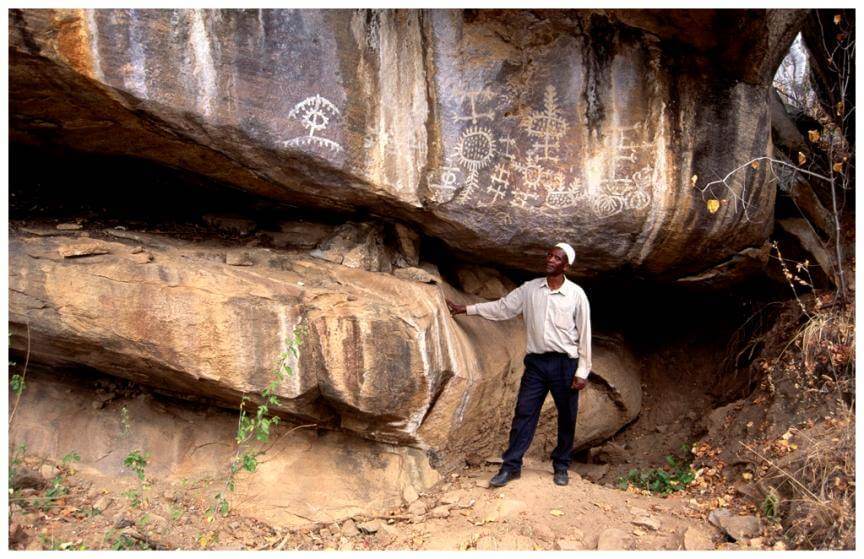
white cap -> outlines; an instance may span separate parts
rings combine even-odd
[[[575,252],[573,248],[569,244],[562,242],[555,244],[556,247],[560,248],[564,251],[567,256],[569,265],[572,265],[575,259]]]

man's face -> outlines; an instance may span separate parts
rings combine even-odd
[[[568,262],[566,254],[560,247],[553,247],[547,251],[546,258],[546,273],[549,275],[557,275],[563,273],[568,267]]]

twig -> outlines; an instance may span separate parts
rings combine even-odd
[[[714,186],[722,184],[736,201],[740,201],[746,221],[750,220],[748,212],[748,205],[744,198],[746,191],[746,187],[739,196],[727,182],[734,174],[760,161],[766,161],[790,168],[798,172],[818,178],[830,182],[833,187],[834,179],[821,174],[806,170],[792,164],[767,156],[763,156],[754,158],[732,170],[723,177],[717,180],[709,182],[701,187],[697,187],[704,199],[705,193]],[[713,197],[713,189],[711,193]]]
[[[319,424],[306,424],[302,425],[296,426],[283,433],[277,438],[273,442],[272,444],[262,451],[265,454],[269,452],[276,444],[286,436],[292,433],[301,429],[306,428],[317,427]],[[273,455],[270,459],[266,460],[259,461],[260,464],[266,463],[268,462],[277,456],[282,452]]]
[[[286,534],[274,549],[277,550],[283,550],[285,547],[292,534],[291,530],[286,530]]]
[[[21,377],[21,389],[17,394],[15,403],[9,417],[9,425],[11,426],[15,414],[18,408],[25,384],[27,368],[29,363],[30,349],[30,332],[29,319],[26,323],[27,331],[27,349],[25,358],[25,362]]]
[[[824,506],[826,504],[814,494],[810,490],[794,477],[785,470],[740,440],[739,443],[746,449],[750,451],[769,465],[777,470],[789,479],[801,489],[810,497],[819,504]]]

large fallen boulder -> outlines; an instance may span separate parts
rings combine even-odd
[[[10,318],[13,348],[44,364],[85,366],[164,390],[236,407],[244,395],[257,399],[283,362],[293,370],[277,383],[276,394],[281,400],[280,413],[325,427],[340,428],[377,441],[427,448],[434,462],[458,459],[470,452],[498,453],[509,426],[524,355],[524,327],[521,321],[492,322],[473,317],[450,317],[443,296],[466,303],[478,301],[442,283],[433,284],[336,264],[311,256],[304,250],[292,251],[244,247],[242,260],[229,259],[234,249],[193,243],[128,231],[96,230],[67,231],[30,227],[10,232]],[[614,433],[639,413],[641,391],[639,370],[622,343],[612,346],[600,343],[595,350],[595,375],[584,396],[577,446]],[[298,324],[304,329],[299,355],[294,357],[287,343]]]
[[[745,276],[762,267],[758,250],[771,234],[775,189],[768,183],[767,165],[746,165],[752,159],[771,154],[768,90],[774,70],[797,32],[805,12],[784,10],[577,11],[343,10],[75,10],[10,10],[10,130],[13,141],[111,155],[131,155],[200,174],[243,189],[299,205],[368,211],[416,224],[426,233],[489,262],[531,270],[549,244],[567,239],[577,250],[574,274],[581,278],[626,274],[665,280],[709,276],[718,287],[717,275]]]

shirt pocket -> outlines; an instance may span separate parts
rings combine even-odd
[[[572,309],[554,309],[552,313],[552,323],[558,328],[570,332],[575,328],[575,324],[574,313]]]

